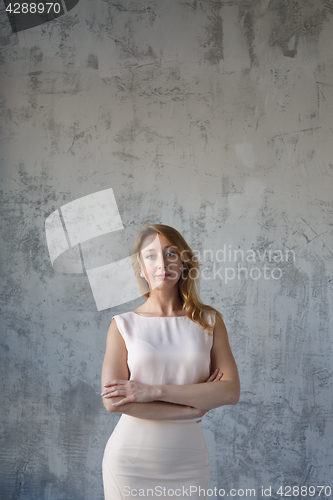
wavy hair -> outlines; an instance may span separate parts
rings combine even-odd
[[[199,264],[197,258],[181,234],[173,227],[161,224],[152,224],[145,222],[144,227],[135,239],[132,250],[131,259],[132,257],[132,264],[140,293],[144,297],[148,298],[150,294],[149,288],[147,282],[140,277],[140,254],[145,238],[149,236],[157,233],[166,237],[177,250],[181,257],[183,266],[183,270],[178,282],[178,289],[182,307],[187,317],[194,322],[200,324],[210,336],[213,326],[208,321],[205,313],[215,312],[222,320],[223,315],[213,307],[202,303],[200,297]]]

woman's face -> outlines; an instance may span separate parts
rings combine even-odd
[[[165,236],[158,234],[148,236],[143,242],[141,252],[141,272],[145,277],[148,283],[150,291],[158,287],[160,289],[168,289],[176,285],[181,275],[182,269],[182,261],[180,255],[177,250]]]

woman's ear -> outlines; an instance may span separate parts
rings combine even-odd
[[[144,269],[141,265],[140,273],[139,273],[141,278],[145,280],[147,283],[147,279],[144,272]]]

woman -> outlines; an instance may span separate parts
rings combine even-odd
[[[136,239],[132,253],[133,265],[143,296],[147,298],[146,302],[134,311],[114,316],[108,332],[106,351],[102,369],[102,391],[103,403],[108,411],[122,414],[106,446],[103,461],[103,479],[105,500],[118,500],[128,498],[146,497],[150,499],[178,497],[196,499],[208,499],[209,479],[209,458],[202,427],[202,417],[211,409],[239,402],[240,387],[237,367],[229,345],[227,332],[221,315],[216,309],[201,302],[195,287],[198,282],[199,266],[195,255],[179,232],[170,226],[153,224],[144,228]]]

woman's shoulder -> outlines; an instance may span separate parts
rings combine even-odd
[[[132,330],[134,325],[135,317],[131,311],[127,312],[118,314],[114,314],[112,317],[110,328],[112,328],[112,324],[115,324],[114,325],[124,339],[128,338],[128,336]]]
[[[222,314],[218,311],[216,309],[212,308],[205,307],[203,311],[204,318],[211,324],[215,324],[216,321],[218,317],[222,317]]]
[[[203,310],[202,312],[202,316],[204,319],[204,320],[209,322],[210,323],[215,320],[215,312],[208,310]]]
[[[223,316],[219,311],[214,308],[209,306],[205,306],[203,312],[204,321],[208,324],[208,328],[211,333],[215,330],[215,326],[217,326],[222,323],[224,323],[223,320]]]
[[[126,320],[132,317],[135,313],[132,311],[121,313],[112,315],[112,320],[114,317],[116,321],[118,319],[122,320]]]

